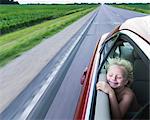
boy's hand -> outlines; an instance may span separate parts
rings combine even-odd
[[[103,81],[99,81],[96,85],[97,90],[100,90],[104,92],[109,95],[110,95],[114,94],[114,90],[111,88],[109,84]]]

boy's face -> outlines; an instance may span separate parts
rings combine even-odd
[[[122,66],[117,65],[113,65],[109,67],[107,74],[107,80],[109,84],[112,88],[119,88],[126,85],[128,82],[126,79],[126,73],[127,73],[126,69]]]

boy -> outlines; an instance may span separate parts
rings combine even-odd
[[[107,94],[108,94],[111,108],[112,116],[112,118],[116,119],[120,119],[124,117],[124,116],[127,112],[130,106],[133,105],[133,111],[137,111],[139,107],[138,103],[137,103],[135,95],[132,90],[128,87],[132,82],[133,78],[133,70],[132,66],[130,62],[126,60],[117,58],[113,58],[115,59],[110,59],[109,62],[108,66],[106,80],[107,78],[107,83],[103,81],[99,81],[96,86],[98,91],[99,89]],[[134,102],[134,106],[133,104]]]

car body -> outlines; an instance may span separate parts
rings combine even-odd
[[[105,93],[96,91],[96,83],[100,80],[105,79],[106,81],[106,65],[108,57],[113,58],[117,57],[126,59],[130,61],[133,65],[133,73],[134,81],[131,87],[135,93],[138,100],[142,107],[143,106],[147,104],[149,105],[149,83],[150,79],[149,74],[149,69],[150,63],[149,65],[150,57],[150,16],[145,16],[143,17],[138,17],[130,19],[129,19],[122,24],[116,27],[112,32],[104,34],[101,38],[97,44],[89,65],[88,64],[88,68],[84,71],[81,81],[82,85],[83,85],[76,109],[74,117],[75,120],[79,119],[86,120],[92,119],[99,120],[107,120],[111,119],[111,115],[108,96]],[[137,115],[131,116],[136,119]]]

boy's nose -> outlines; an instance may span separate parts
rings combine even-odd
[[[116,80],[116,76],[115,75],[111,77],[113,78],[111,79]]]

